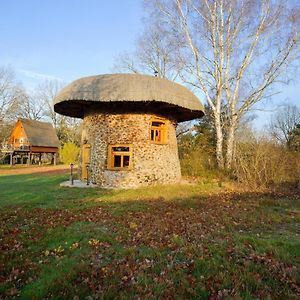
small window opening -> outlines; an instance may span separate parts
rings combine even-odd
[[[129,145],[110,145],[108,151],[108,169],[115,170],[127,170],[131,168],[132,162],[132,147]]]
[[[122,160],[122,156],[116,155],[114,155],[114,168],[120,168],[121,166]]]
[[[156,143],[166,143],[167,132],[166,129],[166,123],[160,120],[152,120],[151,123],[150,136],[150,140]]]

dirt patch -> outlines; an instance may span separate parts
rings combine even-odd
[[[37,173],[45,175],[49,175],[62,174],[68,172],[70,169],[70,167],[65,165],[59,165],[55,166],[48,166],[20,167],[22,168],[16,167],[12,167],[8,169],[0,169],[0,175],[10,175],[29,174],[33,174]]]

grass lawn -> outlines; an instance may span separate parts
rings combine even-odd
[[[0,176],[0,298],[40,299],[198,299],[300,299],[300,195],[241,193],[229,191],[213,183],[190,185],[162,186],[132,190],[72,189],[59,187],[59,183],[67,179],[67,175],[36,175],[23,175]]]

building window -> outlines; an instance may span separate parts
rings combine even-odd
[[[127,170],[131,169],[132,165],[132,146],[127,144],[125,144],[120,145],[109,145],[108,152],[108,169],[113,170]]]
[[[163,144],[167,142],[167,130],[166,123],[162,121],[163,120],[156,118],[158,119],[153,119],[151,120],[150,133],[150,140],[154,142],[155,143]]]

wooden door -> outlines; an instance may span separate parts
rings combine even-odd
[[[87,165],[91,164],[90,163],[90,156],[91,148],[90,144],[84,144],[82,147],[82,157],[81,174],[81,178],[82,180],[86,180],[87,178]]]

